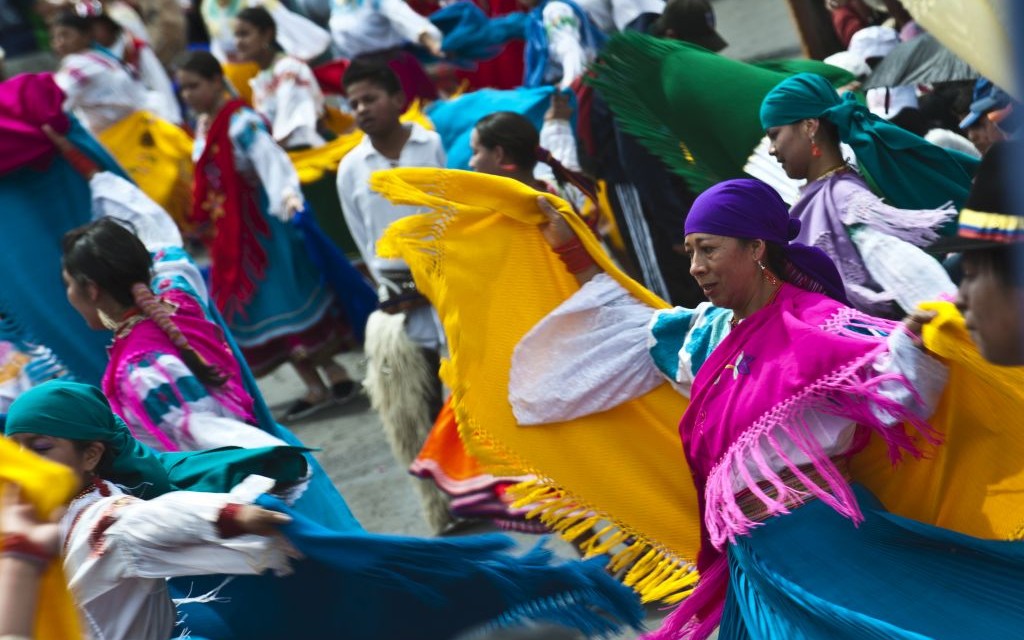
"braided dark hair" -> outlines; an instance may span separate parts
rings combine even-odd
[[[182,360],[203,384],[213,387],[222,386],[228,378],[218,368],[210,364],[193,348],[174,322],[169,311],[153,293],[149,286],[152,270],[152,257],[138,237],[120,223],[110,218],[104,218],[69,231],[62,238],[63,259],[61,264],[70,278],[80,285],[91,282],[108,294],[119,304],[126,307],[136,306],[166,334],[179,353]]]
[[[539,160],[551,168],[558,185],[564,187],[566,183],[572,184],[593,201],[597,202],[597,188],[594,182],[580,173],[569,169],[560,162],[546,149],[540,146],[540,136],[535,126],[523,115],[508,111],[500,111],[488,115],[480,119],[475,126],[478,142],[489,150],[500,146],[507,157],[517,166],[531,171]]]

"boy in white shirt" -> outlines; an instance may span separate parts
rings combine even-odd
[[[444,344],[443,333],[435,311],[416,288],[405,262],[378,257],[375,250],[377,241],[392,222],[417,213],[417,207],[392,204],[369,187],[370,176],[376,171],[399,167],[445,167],[445,155],[439,135],[415,123],[404,124],[399,120],[407,102],[398,79],[385,61],[366,58],[353,60],[342,80],[357,125],[366,135],[359,145],[345,156],[338,169],[337,186],[347,226],[378,288],[382,309],[371,315],[366,332],[367,377],[364,384],[388,434],[394,454],[401,464],[411,464],[431,429],[442,403],[442,391],[438,373],[440,351]],[[428,521],[438,533],[451,522],[446,498],[433,484],[418,482]]]

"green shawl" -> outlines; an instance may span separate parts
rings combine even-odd
[[[595,76],[589,80],[607,102],[622,129],[637,138],[672,170],[684,178],[693,191],[698,192],[726,179],[744,177],[743,168],[748,158],[765,134],[757,115],[762,99],[782,80],[795,73],[811,71],[823,74],[839,86],[855,79],[848,72],[814,60],[786,60],[750,64],[733,60],[688,43],[629,32],[612,38],[594,67]]]
[[[269,447],[250,449],[227,447],[207,451],[158,453],[134,438],[125,423],[111,411],[108,401],[96,387],[79,383],[54,380],[25,391],[10,407],[4,427],[7,436],[19,433],[32,433],[78,441],[103,443],[107,448],[97,472],[100,477],[122,486],[138,497],[151,498],[177,489],[207,492],[226,492],[250,474],[264,475],[280,482],[293,482],[305,476],[307,464],[303,454],[307,449],[296,447]]]
[[[873,114],[848,91],[842,99],[824,77],[809,73],[801,73],[782,81],[765,96],[760,109],[760,120],[764,129],[787,125],[808,118],[821,118],[833,123],[838,128],[840,139],[851,146],[856,155],[859,169],[867,175],[892,206],[905,209],[935,209],[952,201],[957,209],[963,208],[978,161],[964,154],[937,146],[912,133]]]

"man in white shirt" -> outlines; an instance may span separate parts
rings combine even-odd
[[[369,363],[364,384],[389,436],[393,452],[400,463],[409,466],[421,448],[441,406],[441,384],[438,376],[439,354],[444,342],[439,320],[429,302],[418,293],[404,261],[380,258],[375,245],[390,223],[418,212],[417,207],[394,205],[370,188],[369,179],[374,172],[399,167],[445,167],[445,155],[439,135],[416,124],[404,124],[399,120],[407,102],[400,83],[386,62],[367,58],[353,60],[342,80],[357,125],[366,135],[359,145],[345,156],[339,167],[336,185],[349,230],[378,288],[382,309],[372,314],[367,327],[365,347]],[[451,522],[446,500],[434,486],[418,482],[427,519],[438,533]]]

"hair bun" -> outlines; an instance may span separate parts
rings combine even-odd
[[[788,240],[791,241],[795,239],[799,233],[802,226],[801,222],[798,218],[794,218],[790,217],[788,221],[787,232]]]

